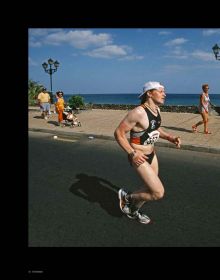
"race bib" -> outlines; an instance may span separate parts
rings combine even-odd
[[[153,144],[158,141],[160,134],[160,132],[156,130],[154,131],[153,131],[149,133],[148,134],[149,138],[148,136],[147,140],[144,141],[143,145],[146,145]]]

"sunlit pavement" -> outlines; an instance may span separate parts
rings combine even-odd
[[[105,110],[97,109],[80,111],[80,112],[77,116],[83,126],[71,128],[70,126],[62,127],[57,127],[57,114],[52,113],[49,119],[45,120],[41,118],[39,109],[31,107],[29,111],[28,118],[28,126],[29,130],[33,131],[50,132],[55,134],[53,135],[63,135],[71,137],[77,134],[82,134],[88,137],[91,136],[98,138],[110,139],[114,139],[113,135],[116,127],[124,116],[125,116],[126,112],[125,110]],[[200,114],[184,113],[172,113],[162,112],[162,128],[173,135],[181,136],[182,145],[182,149],[210,152],[213,153],[220,153],[220,116],[211,115],[209,121],[209,130],[213,133],[209,135],[203,134],[203,125],[198,127],[199,133],[192,133],[192,125],[198,122],[201,118]],[[156,146],[174,147],[174,145],[160,138]]]

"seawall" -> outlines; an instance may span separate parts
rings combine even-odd
[[[189,113],[193,113],[197,114],[199,113],[198,108],[197,106],[192,106],[174,105],[164,105],[159,107],[162,112],[174,112]],[[92,108],[95,109],[105,109],[124,110],[130,110],[136,107],[138,105],[133,105],[115,104],[92,104]],[[220,116],[220,106],[215,106],[215,109],[214,109]]]

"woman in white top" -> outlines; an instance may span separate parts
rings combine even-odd
[[[202,86],[203,92],[200,96],[200,98],[199,111],[201,115],[203,120],[199,122],[192,126],[193,132],[197,132],[197,127],[200,125],[204,124],[204,133],[207,134],[211,134],[211,133],[208,129],[208,122],[209,110],[210,100],[208,92],[209,88],[208,84],[203,84]]]

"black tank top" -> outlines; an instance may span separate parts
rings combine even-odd
[[[130,133],[130,142],[133,143],[137,144],[144,145],[154,144],[159,138],[159,131],[157,131],[161,124],[161,117],[159,112],[157,109],[157,116],[154,115],[148,108],[144,108],[149,120],[149,125],[147,129],[142,131],[136,132],[131,130]]]

